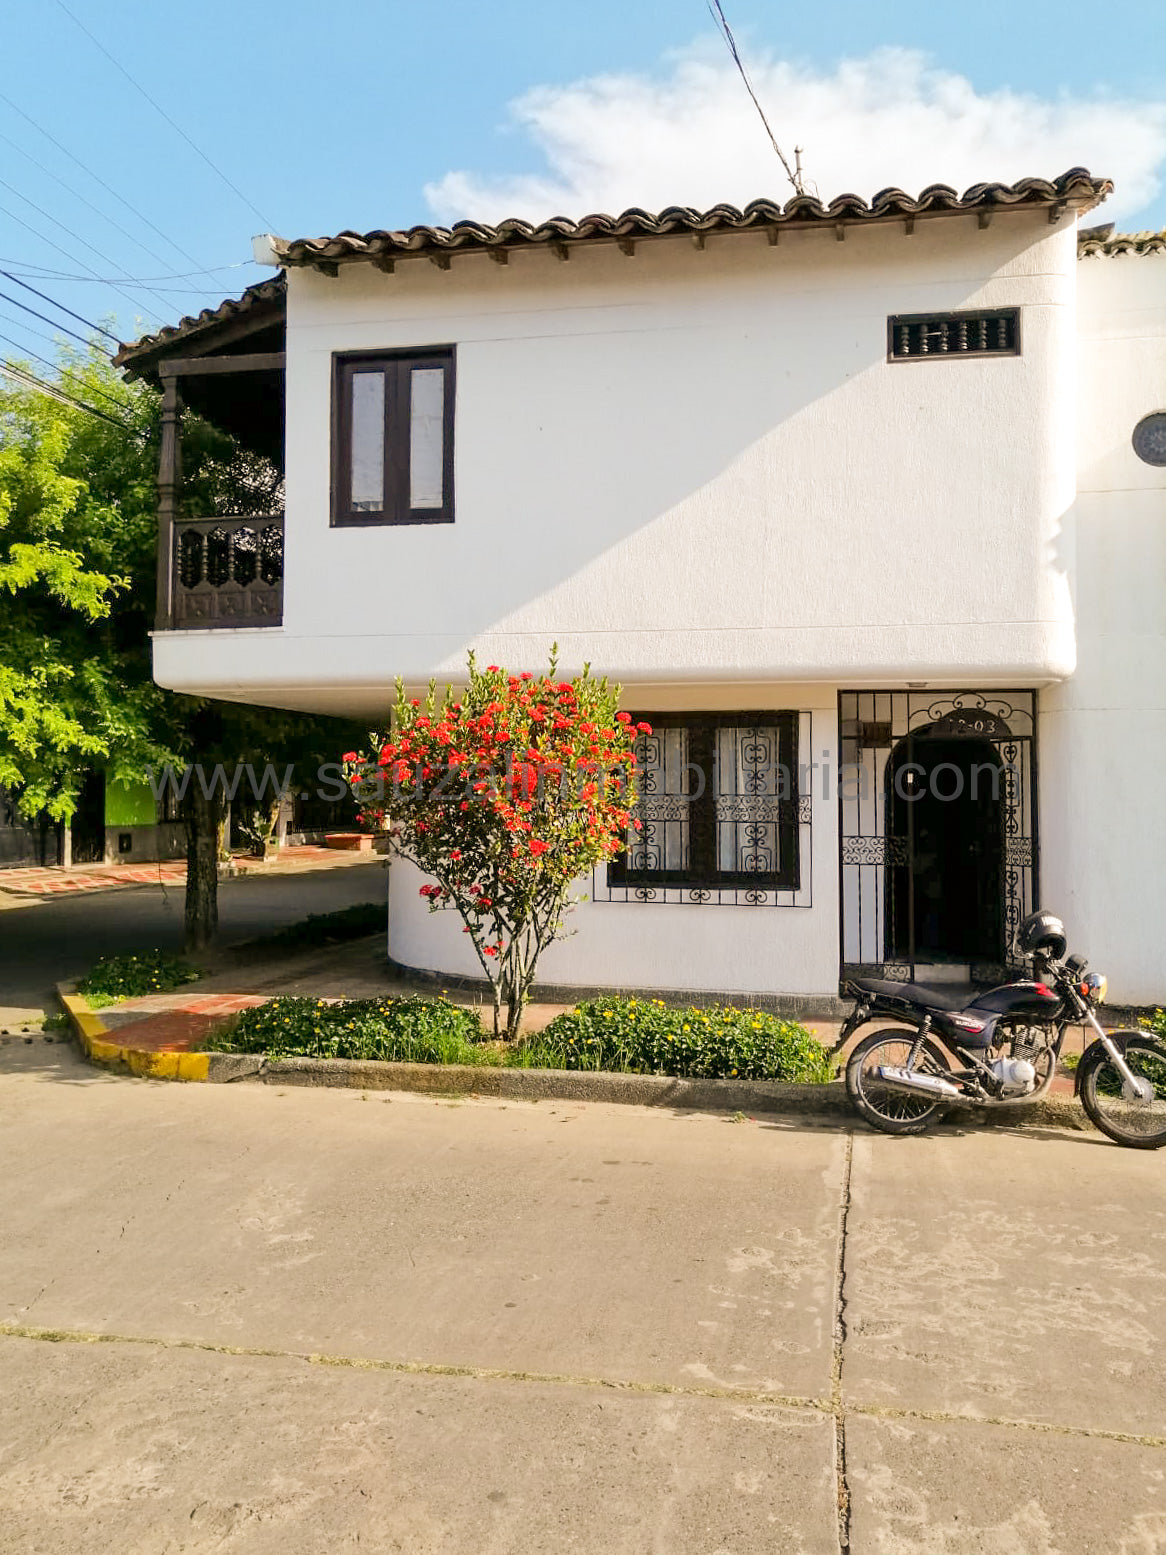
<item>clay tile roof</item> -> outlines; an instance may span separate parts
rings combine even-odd
[[[205,331],[212,331],[237,318],[254,314],[257,323],[269,314],[274,324],[282,317],[285,305],[286,279],[280,274],[248,287],[238,299],[228,298],[213,309],[204,309],[196,316],[184,316],[177,325],[164,327],[155,334],[145,336],[135,343],[122,346],[112,359],[114,366],[125,367],[132,374],[149,368],[153,357],[163,355],[171,345],[193,341]]]
[[[1115,233],[1111,224],[1082,230],[1078,234],[1078,255],[1080,259],[1099,256],[1109,256],[1114,257],[1166,253],[1166,230],[1131,233]]]
[[[598,240],[641,240],[679,234],[699,235],[720,232],[842,222],[856,223],[1023,206],[1071,206],[1080,213],[1093,208],[1112,191],[1113,184],[1076,167],[1052,180],[1025,178],[1014,184],[984,183],[972,186],[962,195],[945,184],[930,185],[915,199],[896,187],[881,190],[869,203],[855,194],[844,194],[826,203],[810,195],[799,195],[784,204],[762,198],[742,209],[723,203],[702,212],[686,207],[669,207],[655,214],[633,207],[616,216],[595,213],[575,222],[559,216],[535,225],[512,217],[492,226],[464,220],[449,227],[417,226],[403,230],[343,231],[333,236],[275,241],[275,251],[284,266],[327,266],[366,259],[389,267],[396,258],[423,255],[440,259],[455,252],[574,244]]]
[[[599,213],[575,221],[558,216],[537,224],[511,217],[494,226],[464,220],[449,228],[418,226],[401,230],[345,231],[330,237],[273,241],[282,265],[332,267],[340,263],[366,260],[389,270],[399,257],[428,256],[445,265],[454,252],[492,252],[505,259],[505,250],[540,245],[561,247],[595,241],[635,242],[663,237],[846,223],[852,224],[1019,207],[1071,208],[1080,213],[1093,209],[1112,191],[1113,184],[1076,167],[1052,180],[1025,178],[1014,184],[980,183],[960,194],[949,186],[934,183],[914,198],[895,187],[883,189],[868,202],[854,194],[843,194],[828,202],[803,193],[784,203],[761,198],[742,208],[720,203],[703,212],[675,205],[653,214],[634,206],[615,216]],[[253,311],[258,325],[267,316],[274,326],[282,317],[286,302],[286,281],[282,274],[249,287],[244,294],[121,348],[112,361],[132,374],[149,374],[163,356],[229,324]]]

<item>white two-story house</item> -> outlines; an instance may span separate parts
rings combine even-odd
[[[573,935],[546,954],[541,973],[552,984],[748,994],[793,1002],[830,999],[847,969],[926,979],[998,977],[1020,918],[1036,904],[1055,908],[1123,1003],[1149,1003],[1166,990],[1160,926],[1166,916],[1166,241],[1080,227],[1111,186],[1077,168],[1057,179],[883,195],[607,217],[256,241],[279,274],[243,296],[121,351],[120,364],[166,388],[155,677],[176,691],[385,722],[393,681],[456,680],[472,647],[484,662],[537,671],[557,641],[564,673],[589,663],[623,684],[623,705],[655,726],[641,747],[643,827],[624,858],[584,882]],[[185,403],[285,464],[286,511],[246,518],[183,514],[177,453]],[[409,865],[391,870],[388,952],[398,962],[452,976],[476,970],[453,914],[429,914]]]

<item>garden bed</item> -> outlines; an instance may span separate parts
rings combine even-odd
[[[760,1080],[801,1084],[826,1084],[834,1075],[829,1052],[805,1027],[756,1010],[675,1008],[658,1001],[610,998],[589,1001],[555,1018],[542,1032],[511,1043],[493,1041],[485,1034],[478,1012],[443,999],[420,998],[338,1001],[282,997],[241,1013],[213,1043],[217,1052],[260,1056],[273,1061],[288,1059],[428,1064],[478,1070],[507,1069],[577,1071],[704,1080]]]

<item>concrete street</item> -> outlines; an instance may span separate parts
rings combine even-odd
[[[32,1555],[408,1551],[410,1555],[570,1551],[623,1555],[816,1555],[845,1548],[863,1555],[1161,1555],[1166,1549],[1166,1223],[1160,1157],[1119,1149],[1091,1134],[948,1130],[925,1140],[640,1108],[134,1081],[88,1069],[61,1040],[0,1043],[0,1136],[5,1194],[0,1253],[0,1550]]]
[[[83,974],[101,955],[152,948],[182,951],[184,896],[183,886],[124,888],[66,899],[34,900],[4,896],[0,876],[0,1026],[17,1023],[18,1017],[56,1010],[55,982]],[[224,946],[269,933],[313,914],[330,912],[364,901],[385,901],[386,877],[382,861],[353,865],[346,858],[341,866],[298,872],[246,876],[219,883],[220,940]]]

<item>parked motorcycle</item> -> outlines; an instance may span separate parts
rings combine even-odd
[[[859,1042],[847,1060],[847,1093],[859,1114],[875,1128],[890,1134],[920,1134],[932,1127],[954,1103],[984,1106],[1036,1101],[1050,1090],[1068,1027],[1085,1023],[1096,1035],[1075,1069],[1076,1092],[1093,1124],[1120,1145],[1154,1150],[1166,1146],[1166,1044],[1145,1030],[1104,1031],[1095,1012],[1106,993],[1106,977],[1090,972],[1083,956],[1069,955],[1062,920],[1043,910],[1026,917],[1018,932],[1018,947],[1031,961],[1034,976],[967,998],[917,984],[870,978],[849,979],[841,991],[857,1001],[840,1034],[838,1050],[867,1022],[892,1017],[900,1027],[879,1029]]]

